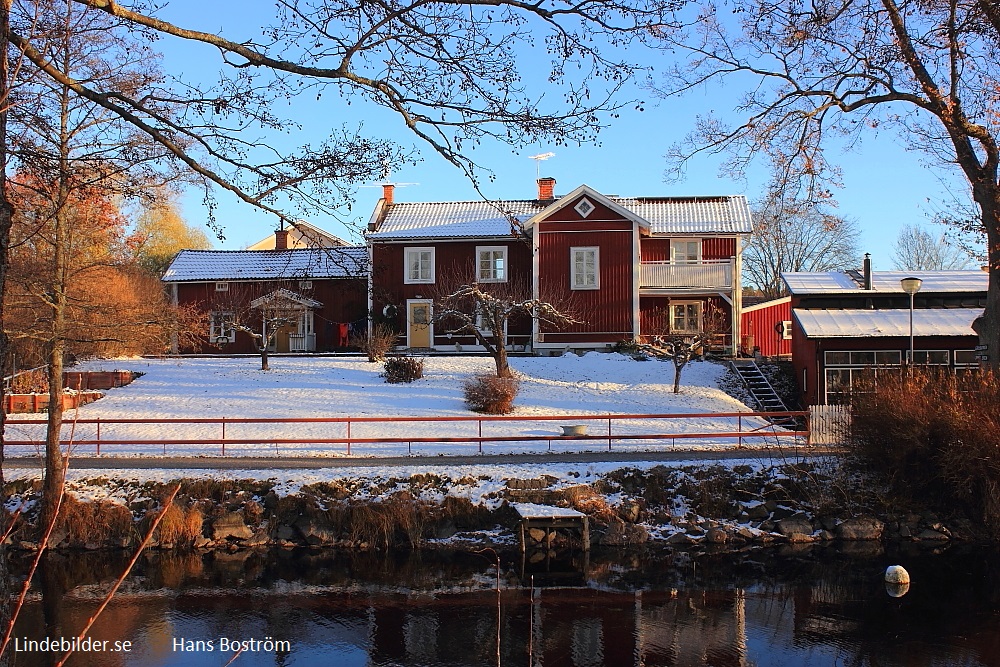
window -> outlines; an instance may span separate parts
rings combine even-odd
[[[670,243],[671,261],[679,263],[700,263],[701,259],[701,243],[699,240],[689,241],[671,239]]]
[[[571,247],[570,251],[571,261],[571,290],[595,290],[600,288],[599,269],[599,247]]]
[[[229,291],[229,282],[215,282],[215,291],[219,292],[224,291]]]
[[[210,330],[209,334],[210,342],[214,343],[227,342],[234,342],[236,331],[232,325],[234,318],[234,313],[229,311],[212,311],[210,314]]]
[[[581,217],[585,218],[597,208],[586,198],[584,198],[573,208]]]
[[[944,365],[946,366],[950,364],[950,355],[948,350],[915,350],[913,356],[913,363],[916,365]]]
[[[300,290],[311,290],[313,287],[313,280],[301,280],[297,283]]]
[[[869,351],[862,350],[858,351],[825,351],[825,382],[826,402],[830,404],[844,403],[848,401],[852,388],[861,379],[873,379],[877,382],[879,376],[887,372],[896,373],[901,371],[902,355],[899,350],[885,350]]]
[[[434,283],[434,248],[406,248],[404,252],[404,260],[405,264],[404,269],[404,283],[410,284],[417,283]]]
[[[702,328],[702,302],[672,302],[669,306],[670,321],[669,322],[669,329],[671,333],[688,333],[692,334],[700,332]]]
[[[788,340],[792,339],[792,321],[782,321],[781,336],[782,340]]]
[[[488,283],[507,282],[507,248],[502,246],[484,246],[476,248],[477,258],[477,275],[479,282]]]
[[[979,359],[975,356],[982,353],[975,350],[954,350],[954,356],[955,374],[958,376],[964,376],[970,373],[976,373],[979,369]]]

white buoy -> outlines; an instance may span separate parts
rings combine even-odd
[[[910,584],[910,575],[902,566],[896,565],[892,565],[887,568],[885,572],[885,582],[893,584]]]

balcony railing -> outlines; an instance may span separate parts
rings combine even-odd
[[[640,288],[731,288],[733,284],[733,259],[721,259],[719,260],[706,260],[698,262],[682,262],[658,261],[640,262]]]
[[[311,352],[316,350],[315,334],[289,334],[289,352]]]

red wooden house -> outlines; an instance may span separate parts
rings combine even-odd
[[[740,343],[741,351],[748,355],[758,351],[765,357],[786,357],[791,355],[793,329],[791,321],[791,297],[785,297],[747,305],[745,301],[741,313],[741,329],[742,335]]]
[[[972,329],[972,322],[983,313],[988,285],[988,274],[983,271],[871,271],[868,261],[865,271],[797,273],[783,273],[782,278],[791,293],[792,323],[792,359],[802,403],[808,405],[845,402],[854,381],[864,373],[899,373],[908,359],[910,348],[910,297],[904,292],[900,280],[913,276],[923,281],[913,300],[913,363],[959,373],[978,367],[975,348],[979,338]]]
[[[710,331],[720,335],[729,350],[739,338],[740,256],[743,238],[752,230],[749,208],[744,196],[629,198],[604,195],[584,185],[561,197],[554,196],[555,179],[540,178],[536,198],[525,200],[419,203],[395,203],[392,185],[386,185],[366,233],[372,256],[371,309],[399,331],[401,347],[472,351],[479,349],[472,337],[460,337],[434,326],[431,311],[434,295],[449,284],[471,278],[481,283],[522,284],[523,294],[568,306],[581,322],[565,329],[550,329],[528,320],[511,323],[506,335],[508,345],[538,350],[603,349],[623,341],[659,334]]]
[[[281,248],[284,233],[279,232],[279,249],[254,251],[184,250],[177,255],[162,278],[176,303],[193,305],[209,315],[206,328],[194,346],[181,348],[175,343],[175,353],[256,353],[255,344],[249,335],[232,327],[230,323],[235,317],[252,327],[261,322],[265,313],[278,310],[287,315],[288,323],[281,327],[271,346],[275,352],[299,352],[330,351],[345,347],[351,333],[364,334],[367,324],[367,248],[355,246],[324,248]]]

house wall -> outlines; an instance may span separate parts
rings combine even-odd
[[[611,344],[634,337],[633,316],[633,293],[637,278],[634,254],[634,239],[638,232],[634,223],[592,200],[596,207],[585,220],[574,209],[581,196],[534,226],[537,237],[539,275],[538,282],[540,295],[545,300],[567,303],[581,323],[561,329],[541,328],[539,342],[541,346],[588,345]],[[570,250],[574,247],[599,247],[600,288],[595,290],[574,290],[570,288],[571,266]]]
[[[206,282],[177,283],[177,299],[179,305],[193,305],[206,314],[213,310],[234,310],[237,305],[246,303],[282,287],[322,303],[322,308],[313,309],[317,351],[330,351],[336,348],[339,333],[336,325],[342,322],[353,323],[356,329],[366,327],[367,301],[367,288],[365,279],[312,279],[313,289],[300,289],[298,280],[266,281],[229,281],[230,292],[216,292],[216,281]],[[179,353],[215,353],[238,354],[258,352],[250,335],[237,331],[235,342],[220,347],[209,340],[207,320],[196,345],[179,349]]]
[[[726,301],[718,296],[689,295],[691,296],[641,296],[640,301],[640,331],[643,338],[668,334],[668,322],[667,307],[671,301],[700,301],[703,305],[703,313],[707,313],[712,308],[716,309],[722,319],[720,325],[721,332],[716,332],[727,337],[731,327],[732,309]]]
[[[373,242],[373,309],[375,321],[387,324],[400,334],[399,345],[406,345],[406,302],[412,299],[432,299],[450,286],[457,287],[474,279],[476,272],[476,247],[481,246],[505,246],[507,250],[509,283],[503,286],[512,286],[529,298],[531,293],[531,249],[529,241],[513,238],[452,241],[424,241],[417,239],[403,243]],[[405,284],[404,250],[412,247],[433,247],[435,255],[435,283]],[[457,345],[473,347],[479,344],[471,334],[448,336],[445,326],[434,325],[433,346],[445,348]],[[524,345],[530,341],[531,323],[529,318],[511,318],[508,328],[508,341],[512,344]],[[387,304],[395,307],[395,314],[384,315]]]
[[[727,259],[736,255],[736,239],[732,237],[701,237],[702,247],[702,258],[706,260]],[[641,261],[670,261],[670,238],[658,237],[642,237],[640,241],[640,249]],[[684,237],[675,236],[679,239]]]
[[[758,347],[762,355],[770,357],[792,354],[792,339],[784,338],[776,330],[776,326],[787,321],[791,321],[791,299],[787,297],[745,308],[741,314],[741,330],[743,337],[752,336],[754,341],[750,345],[747,339],[748,352],[752,352],[752,347]],[[742,340],[740,346],[745,346]]]

